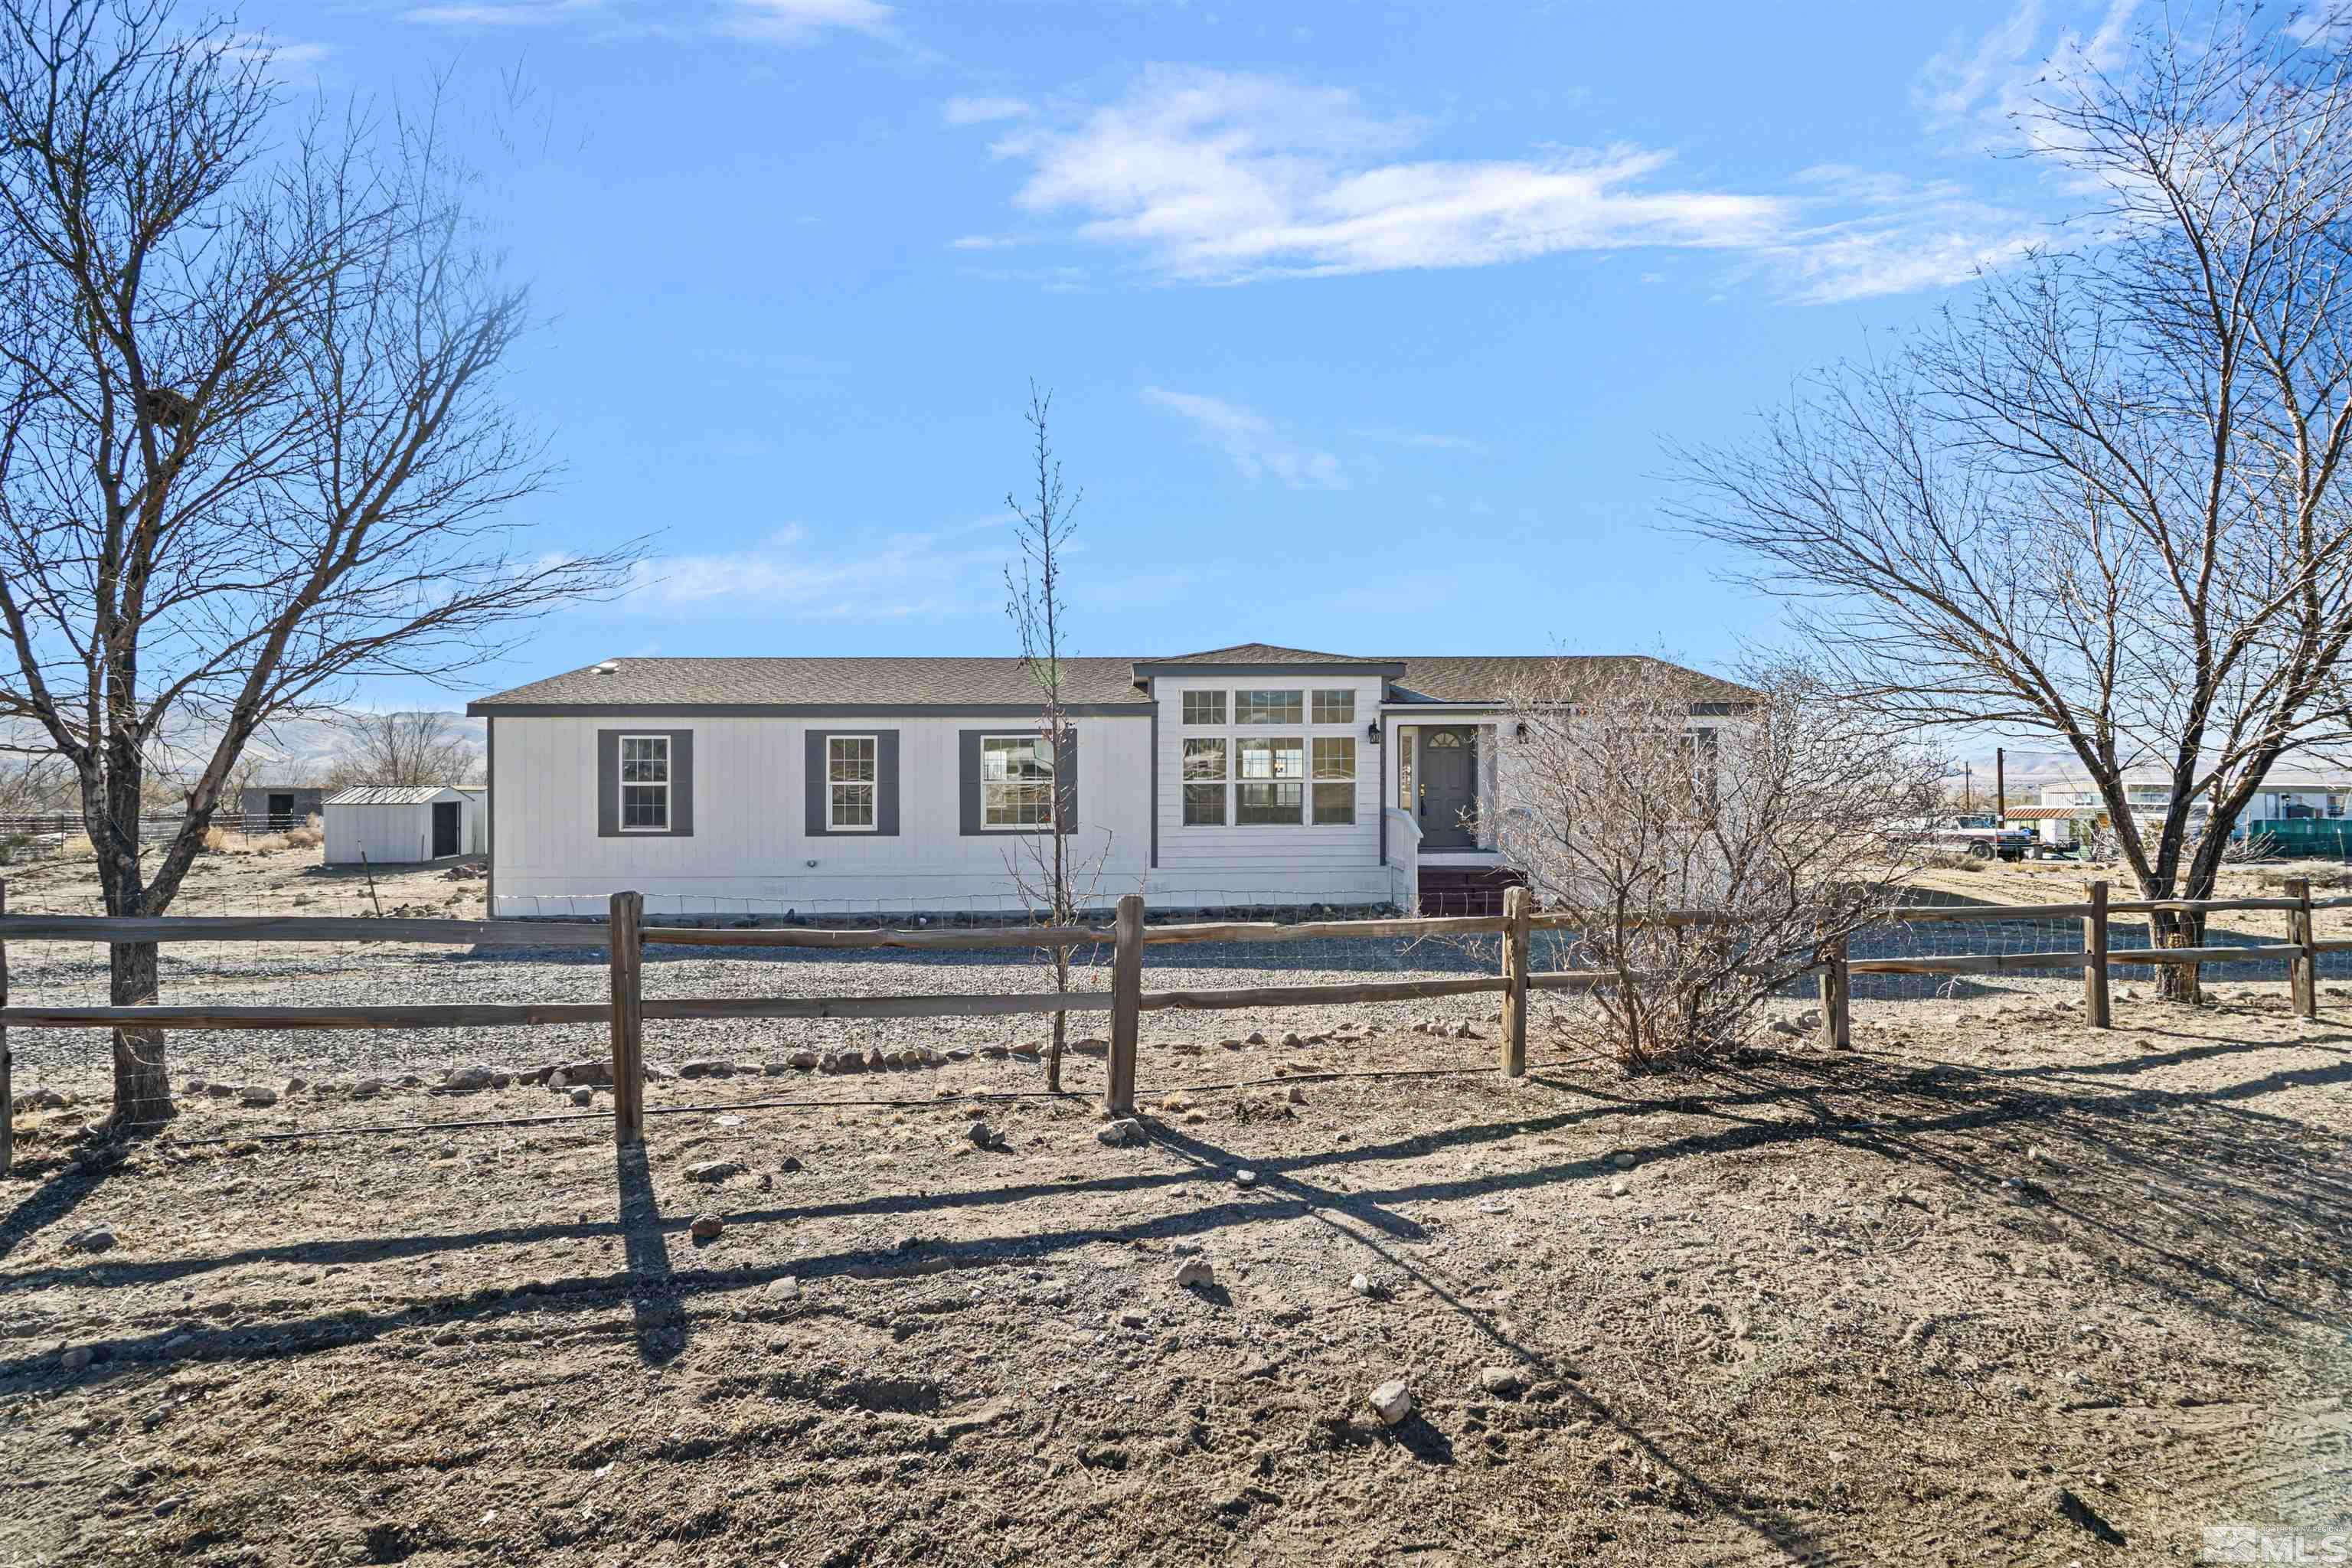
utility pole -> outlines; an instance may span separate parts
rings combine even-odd
[[[2005,748],[1996,748],[1996,805],[1997,826],[2006,827]]]
[[[1963,804],[1963,814],[1972,813],[1973,805],[1972,784],[1972,763],[1964,763],[1963,767],[1964,788]]]

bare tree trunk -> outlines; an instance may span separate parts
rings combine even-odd
[[[171,1097],[163,1031],[145,1028],[117,1028],[113,1037],[113,1127],[121,1130],[157,1126],[177,1115]],[[116,1006],[152,1004],[159,994],[158,946],[152,942],[115,944],[110,947],[110,1002]]]

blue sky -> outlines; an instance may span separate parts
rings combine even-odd
[[[1022,479],[1027,379],[1053,388],[1063,460],[1086,494],[1070,587],[1077,653],[1171,653],[1252,639],[1370,654],[1657,650],[1718,666],[1778,618],[1689,543],[1658,531],[1663,439],[1728,437],[1807,365],[1859,351],[2050,231],[2053,189],[2005,149],[2004,115],[2062,41],[2111,51],[2131,18],[2128,0],[2009,4],[1247,5],[1102,0],[428,0],[247,6],[295,91],[412,100],[438,72],[493,235],[550,321],[515,362],[509,388],[564,465],[560,486],[526,508],[550,548],[654,532],[655,565],[622,601],[566,612],[476,683],[484,691],[615,654],[1012,652],[1000,569],[1013,547],[1003,495]]]

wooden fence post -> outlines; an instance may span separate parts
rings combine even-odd
[[[1127,894],[1118,899],[1115,913],[1111,1030],[1107,1065],[1106,1108],[1117,1116],[1133,1115],[1142,982],[1144,901],[1139,894]]]
[[[2111,1026],[2108,962],[2109,947],[2108,907],[2110,884],[2103,879],[2087,881],[2084,889],[2093,911],[2083,919],[2083,941],[2085,957],[2083,976],[2086,1022],[2090,1027],[2104,1029]]]
[[[0,1177],[10,1173],[13,1164],[13,1062],[8,1045],[6,1026],[0,1023]],[[0,939],[0,1007],[5,1007],[8,1000],[8,978],[5,939]],[[0,878],[0,917],[6,913],[6,881]]]
[[[1504,935],[1503,976],[1508,984],[1504,992],[1499,1047],[1500,1068],[1507,1079],[1525,1077],[1527,1067],[1527,1027],[1531,892],[1526,886],[1513,886],[1505,889],[1503,912],[1507,922]]]
[[[1819,977],[1819,994],[1826,1047],[1833,1052],[1852,1049],[1850,997],[1851,977],[1848,963],[1847,939],[1842,934],[1826,947]]]
[[[2294,949],[2288,960],[2290,990],[2294,1010],[2305,1018],[2317,1017],[2317,979],[2313,912],[2308,878],[2289,879],[2284,885],[2287,893],[2297,900],[2297,908],[2289,911],[2289,938]]]
[[[643,896],[636,891],[620,891],[611,895],[608,917],[612,1007],[611,1052],[616,1143],[624,1147],[643,1142],[644,1130],[642,1036],[643,1032],[642,940]]]

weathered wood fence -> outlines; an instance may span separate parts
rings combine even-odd
[[[1108,1012],[1111,1016],[1105,1104],[1117,1114],[1132,1113],[1141,1014],[1396,1001],[1494,993],[1503,996],[1497,1067],[1509,1079],[1525,1075],[1528,995],[1535,991],[1586,992],[1618,983],[1609,970],[1533,972],[1528,960],[1532,933],[1590,924],[1584,912],[1534,911],[1526,888],[1507,889],[1500,915],[1282,922],[1217,922],[1147,926],[1139,895],[1119,899],[1112,926],[1014,926],[949,931],[738,929],[646,926],[640,893],[614,893],[601,940],[609,952],[610,1002],[305,1005],[165,1005],[77,1006],[12,1005],[6,993],[6,942],[356,942],[576,949],[600,940],[592,927],[503,921],[366,917],[117,917],[6,914],[5,882],[0,882],[0,1111],[9,1105],[9,1027],[67,1028],[136,1026],[175,1030],[393,1029],[601,1023],[610,1025],[616,1140],[628,1144],[644,1137],[643,1026],[647,1020],[782,1018],[868,1019]],[[2318,954],[2352,950],[2352,941],[2316,941],[2313,910],[2352,906],[2352,897],[2313,900],[2307,882],[2289,882],[2285,898],[2141,902],[2111,900],[2105,882],[2092,882],[2078,904],[1906,907],[1904,921],[2084,921],[2083,952],[1849,959],[1842,942],[1829,944],[1819,969],[1825,1042],[1834,1049],[1850,1047],[1850,979],[1854,973],[1979,974],[2081,968],[2089,1023],[2110,1027],[2109,968],[2283,959],[2296,1008],[2315,1016]],[[648,944],[722,949],[898,950],[937,952],[1111,946],[1110,985],[1107,991],[885,995],[646,998],[642,954]],[[1143,950],[1158,944],[1488,936],[1502,938],[1500,973],[1429,979],[1146,991]],[[2107,941],[2110,916],[2177,911],[2284,910],[2290,927],[2286,944],[2113,949]],[[1698,912],[1664,917],[1673,923],[1704,923],[1722,917]],[[0,1115],[0,1172],[7,1168],[7,1118]]]

